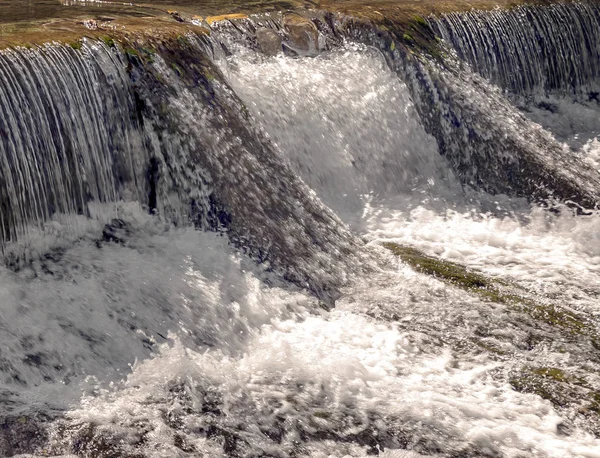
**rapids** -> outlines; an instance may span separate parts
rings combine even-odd
[[[0,88],[0,123],[13,123],[0,146],[4,174],[14,179],[0,188],[13,199],[3,209],[2,245],[9,262],[0,267],[0,406],[2,429],[0,452],[8,456],[160,457],[358,457],[373,455],[389,458],[461,457],[600,457],[600,426],[593,410],[600,390],[598,343],[585,333],[600,326],[600,213],[590,208],[578,213],[562,202],[546,208],[521,197],[489,194],[465,182],[421,119],[412,82],[391,69],[380,49],[351,41],[307,53],[261,54],[243,40],[221,38],[228,52],[214,53],[207,73],[187,75],[169,47],[152,56],[146,67],[134,60],[127,77],[124,52],[89,40],[79,52],[59,45],[31,51],[10,51],[0,55],[0,78],[20,69],[18,83]],[[529,130],[577,156],[595,173],[600,156],[593,105],[547,93],[561,109],[550,112],[540,105],[527,107],[528,120],[495,89],[485,86],[477,103],[486,105],[490,90],[521,138],[530,139]],[[381,246],[390,242],[413,247],[441,260],[455,262],[515,287],[538,305],[555,304],[586,319],[579,334],[506,303],[496,302],[418,271]],[[39,68],[56,87],[65,88],[71,76],[80,82],[75,91],[52,91],[34,82]],[[190,37],[189,67],[203,56],[203,43]],[[46,109],[33,120],[14,100]],[[62,125],[60,142],[48,143],[50,122]],[[50,161],[78,163],[76,174],[57,168]],[[334,309],[321,280],[338,288]],[[152,157],[161,164],[159,185],[147,163]],[[98,102],[108,86],[112,95],[108,106]],[[535,386],[527,374],[539,375],[547,385]],[[473,84],[470,72],[455,87]],[[44,171],[55,181],[42,187]],[[268,255],[257,260],[256,245]]]

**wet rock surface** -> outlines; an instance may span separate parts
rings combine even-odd
[[[282,49],[282,42],[281,38],[274,30],[266,28],[259,28],[255,34],[257,43],[259,48],[262,53],[269,56],[273,56],[279,53]]]
[[[33,414],[31,415],[24,415],[0,417],[0,456],[7,457],[29,453],[35,453],[43,448],[49,436],[47,428],[49,422],[54,419],[47,414]]]
[[[288,46],[295,50],[302,52],[307,52],[316,50],[318,45],[318,35],[319,33],[314,23],[308,19],[297,14],[286,14],[283,19],[283,26],[287,33],[288,37]]]
[[[335,299],[347,267],[355,257],[360,243],[328,208],[321,203],[281,160],[268,139],[254,129],[245,109],[225,81],[219,70],[193,42],[181,39],[154,43],[156,47],[151,56],[141,48],[132,57],[130,70],[138,97],[143,100],[142,113],[146,123],[153,125],[163,146],[164,164],[183,200],[190,200],[192,216],[199,226],[226,231],[231,241],[260,263],[268,263],[286,279],[311,290],[320,298],[331,305]],[[197,189],[209,189],[206,196],[189,197],[184,193],[191,188],[170,164],[169,151],[178,151],[178,156],[189,164],[190,170],[198,170]],[[174,94],[189,93],[194,95],[185,109],[173,109],[171,101]],[[201,132],[194,128],[197,119],[204,119],[208,128]],[[318,279],[307,271],[315,266],[314,261],[320,266]]]

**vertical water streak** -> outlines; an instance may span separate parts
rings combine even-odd
[[[493,82],[520,95],[525,95],[537,92],[554,92],[577,95],[598,92],[600,51],[600,6],[594,3],[555,4],[548,6],[520,6],[509,10],[475,11],[447,14],[437,18],[431,18],[430,22],[436,33],[455,49],[459,57],[472,65],[474,69]]]
[[[134,109],[134,102],[129,86],[129,79],[118,51],[99,43],[86,43],[80,51],[67,46],[54,45],[33,49],[6,50],[0,53],[0,171],[1,243],[14,241],[27,233],[29,226],[40,226],[55,214],[90,214],[88,206],[90,202],[112,202],[125,198],[139,200],[147,157]]]

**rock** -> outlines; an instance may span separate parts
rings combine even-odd
[[[278,34],[274,31],[270,29],[266,28],[261,28],[256,31],[255,37],[259,48],[262,53],[269,56],[273,56],[279,53],[282,49],[282,41]]]
[[[98,29],[98,21],[97,21],[94,19],[87,19],[89,20],[84,20],[82,23],[84,26],[85,27],[90,30],[94,30]]]
[[[51,419],[44,414],[30,414],[32,415],[12,416],[8,416],[0,418],[0,456],[12,456],[30,453],[40,449],[48,439],[47,422]]]
[[[176,21],[181,23],[186,22],[184,18],[182,16],[180,12],[176,11],[168,11],[168,14]]]
[[[289,40],[289,44],[293,49],[306,52],[317,48],[319,32],[313,22],[297,14],[289,14],[284,17],[283,22],[284,28],[288,35]]]
[[[106,224],[102,232],[103,238],[101,239],[105,242],[113,242],[122,244],[126,242],[127,239],[131,232],[130,231],[127,223],[120,219],[113,219],[110,224]]]

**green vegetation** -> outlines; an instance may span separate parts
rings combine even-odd
[[[412,16],[408,21],[402,21],[395,24],[392,28],[395,32],[396,39],[400,38],[407,48],[414,54],[418,56],[423,52],[438,60],[443,59],[444,55],[439,39],[434,33],[426,19],[418,15]]]
[[[510,384],[515,391],[537,395],[549,401],[557,407],[564,407],[568,405],[570,400],[571,401],[578,396],[574,393],[572,393],[569,386],[560,380],[557,380],[550,376],[547,377],[534,372],[544,370],[544,368],[532,370],[526,367],[523,372],[512,376],[509,381]],[[553,369],[562,372],[559,369]]]
[[[172,64],[171,62],[171,67],[179,77],[183,76],[184,73],[182,68],[177,64],[173,62]]]
[[[464,267],[458,264],[452,262],[429,256],[414,248],[388,242],[382,245],[419,272],[427,274],[448,282],[467,290],[474,290],[479,293],[484,294],[488,294],[490,289],[495,287],[493,281],[482,275],[468,270]],[[495,300],[498,293],[494,291],[492,296]],[[487,287],[489,291],[479,291]]]
[[[413,22],[419,25],[424,27],[428,27],[428,23],[426,19],[425,20],[422,16],[416,15],[413,18]]]
[[[81,40],[77,40],[79,41],[74,41],[69,43],[69,46],[74,49],[76,50],[80,50],[81,49],[83,44]]]
[[[407,32],[405,32],[402,37],[404,41],[410,44],[414,43],[414,40],[411,35]]]
[[[109,36],[103,36],[105,37],[101,37],[102,41],[104,42],[106,46],[111,47],[109,48],[115,47],[115,42],[113,38]]]
[[[581,377],[569,375],[565,370],[553,367],[524,367],[520,372],[512,375],[508,383],[518,392],[535,394],[549,401],[557,407],[565,407],[569,405],[578,405],[580,412],[595,415],[600,414],[600,392],[593,390],[585,379]]]
[[[386,243],[382,245],[417,271],[434,277],[440,280],[475,294],[487,301],[508,305],[512,310],[527,314],[532,318],[558,328],[572,335],[584,335],[594,340],[598,339],[596,330],[581,317],[573,312],[560,308],[553,304],[538,302],[526,296],[527,292],[507,282],[489,277],[477,272],[468,269],[461,265],[445,260],[427,255],[416,249],[393,243]]]
[[[125,47],[124,50],[128,57],[139,57],[139,55],[138,51],[133,48],[129,47]]]
[[[543,377],[547,377],[559,382],[567,382],[568,378],[563,370],[556,368],[545,368],[541,368],[533,369],[532,372]]]

